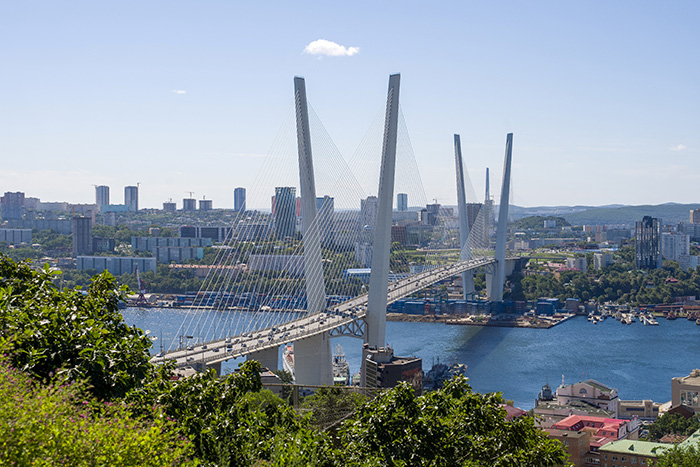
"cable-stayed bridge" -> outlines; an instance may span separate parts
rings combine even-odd
[[[412,218],[411,211],[393,211],[395,186],[404,192],[419,187],[411,196],[421,202],[420,175],[404,170],[414,164],[410,142],[399,106],[400,75],[390,76],[381,142],[381,161],[377,196],[366,196],[330,139],[309,112],[304,79],[296,77],[295,84],[296,169],[285,167],[284,142],[272,150],[270,167],[255,184],[262,199],[270,194],[269,187],[275,186],[271,212],[243,211],[233,220],[224,245],[218,249],[215,265],[205,280],[197,297],[215,296],[213,303],[201,300],[181,327],[182,337],[204,328],[206,336],[195,345],[180,342],[152,361],[174,360],[178,366],[219,367],[223,361],[242,356],[260,361],[264,366],[276,370],[281,344],[294,343],[296,381],[304,385],[332,384],[330,338],[345,335],[361,338],[372,347],[384,347],[387,305],[443,280],[461,275],[465,298],[474,294],[474,270],[485,268],[488,299],[501,301],[508,264],[505,246],[505,227],[508,216],[512,134],[507,135],[498,229],[492,242],[493,205],[488,194],[488,171],[485,202],[476,210],[467,204],[467,188],[459,135],[454,138],[459,217],[457,255],[448,259],[445,248],[453,239],[449,232],[456,227],[440,220],[439,205],[429,205],[420,214],[418,227],[411,231],[414,242],[426,246],[421,250],[408,251],[393,248],[394,227],[399,235],[408,235],[408,228],[400,220]],[[356,157],[364,174],[378,151],[364,140]],[[202,322],[198,308],[223,310],[218,319]],[[350,276],[350,271],[363,265],[369,273],[369,284]],[[282,178],[298,171],[298,182]],[[311,121],[316,125],[314,141],[311,145]],[[361,199],[360,214],[351,205]],[[324,197],[317,197],[317,186],[321,186]],[[302,196],[296,198],[297,185]],[[395,226],[392,217],[400,219]]]

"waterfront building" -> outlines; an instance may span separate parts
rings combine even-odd
[[[18,220],[22,219],[24,205],[25,193],[21,192],[6,192],[0,199],[0,205],[2,220]]]
[[[685,234],[675,232],[673,233],[663,233],[661,237],[662,239],[662,257],[667,260],[678,261],[681,255],[690,255],[690,236]]]
[[[599,408],[612,412],[617,418],[617,409],[618,397],[617,390],[606,386],[592,379],[587,380],[567,385],[562,384],[557,388],[556,395],[557,402],[561,405],[567,405],[574,401],[580,401]]]
[[[126,186],[124,190],[124,204],[130,207],[130,212],[138,212],[139,208],[138,201],[138,186]]]
[[[100,185],[95,187],[96,193],[96,202],[97,208],[100,212],[103,206],[110,204],[109,186]]]
[[[641,420],[652,421],[658,418],[661,405],[662,404],[651,400],[618,400],[618,416],[622,419],[627,419],[638,418]]]
[[[405,193],[398,193],[397,196],[397,210],[401,212],[407,211],[408,209],[408,195]]]
[[[76,216],[72,218],[72,253],[74,257],[81,255],[89,255],[93,253],[92,221],[91,217],[82,217]]]
[[[275,234],[278,239],[282,239],[294,236],[296,229],[296,204],[295,187],[275,187],[274,208],[273,214],[275,219]]]
[[[246,189],[242,187],[236,187],[234,190],[234,211],[241,212],[246,210]]]
[[[192,198],[187,198],[183,199],[183,211],[196,211],[196,200]]]
[[[402,381],[408,382],[413,388],[417,395],[422,394],[422,359],[415,357],[400,357],[394,356],[394,350],[390,347],[373,347],[365,342],[363,349],[361,376],[362,380],[361,385],[368,388],[392,388]]]
[[[700,412],[700,369],[694,369],[688,376],[672,378],[672,403],[672,407],[676,407],[680,405],[684,405],[692,410],[696,413]]]
[[[613,264],[613,259],[614,257],[612,253],[608,252],[598,252],[593,254],[594,269],[599,270],[605,267]]]
[[[635,225],[635,265],[637,269],[653,269],[660,268],[662,259],[661,252],[661,219],[648,216],[644,216],[642,221],[637,221]]]
[[[152,271],[155,272],[156,268],[156,258],[132,257],[102,256],[78,256],[76,262],[76,266],[78,270],[94,270],[99,273],[106,270],[112,275],[117,276],[124,274],[133,274],[138,266],[139,271],[144,272]]]
[[[203,199],[199,201],[199,210],[202,211],[209,211],[213,209],[213,202],[214,201],[210,200]]]

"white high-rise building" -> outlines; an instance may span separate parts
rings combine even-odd
[[[678,261],[681,255],[689,255],[690,249],[690,236],[682,233],[662,233],[662,255],[666,260]]]

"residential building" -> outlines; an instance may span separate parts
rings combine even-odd
[[[566,258],[566,263],[567,267],[572,269],[576,269],[582,272],[587,272],[587,259],[584,255],[584,257],[572,257]]]
[[[185,198],[187,199],[183,199],[183,211],[196,211],[196,200],[193,198]]]
[[[138,201],[138,186],[126,186],[124,190],[124,204],[128,206],[131,212],[138,212],[139,208]]]
[[[296,204],[295,187],[275,187],[274,207],[275,229],[275,234],[278,239],[282,239],[294,236],[296,229]]]
[[[95,187],[96,193],[96,203],[98,211],[101,211],[103,206],[110,204],[109,186],[100,185]]]
[[[212,238],[190,238],[186,237],[182,238],[178,237],[132,237],[131,242],[132,250],[136,252],[141,251],[147,251],[154,252],[157,247],[196,247],[200,248],[204,247],[208,247],[212,245]]]
[[[691,241],[700,241],[700,223],[679,223],[677,226],[677,232],[689,235]],[[700,213],[700,209],[696,212]]]
[[[700,209],[695,209],[697,210],[690,210],[690,223],[696,224],[700,224]]]
[[[199,210],[202,211],[211,211],[213,208],[213,204],[212,200],[209,200],[203,199],[199,201]]]
[[[154,247],[152,251],[154,256],[158,262],[167,264],[172,263],[181,263],[193,259],[203,259],[203,247],[186,247],[164,246]]]
[[[163,211],[173,213],[176,211],[176,203],[174,202],[169,201],[163,203]]]
[[[403,212],[408,210],[408,195],[405,193],[398,193],[397,196],[397,210]]]
[[[667,260],[678,261],[681,255],[689,255],[690,251],[690,236],[685,234],[675,232],[673,233],[663,233],[661,237],[662,239],[662,257]]]
[[[124,274],[133,274],[138,266],[140,272],[156,271],[156,258],[130,257],[102,256],[78,256],[76,262],[76,266],[78,270],[95,270],[99,272],[106,270],[113,275],[118,276]]]
[[[32,229],[6,229],[2,228],[4,229],[0,229],[0,242],[5,242],[10,245],[16,245],[24,243],[30,244],[32,240]]]
[[[245,211],[246,209],[246,189],[242,187],[236,187],[234,190],[234,210],[238,212]]]
[[[574,467],[588,467],[591,465],[596,465],[595,461],[600,459],[598,453],[590,453],[590,442],[592,437],[592,433],[588,431],[582,431],[574,432],[566,430],[550,428],[544,429],[550,439],[555,439],[562,443],[569,456],[569,460]]]
[[[680,268],[684,271],[691,270],[695,270],[700,264],[700,256],[694,255],[681,255],[678,260]]]
[[[302,277],[304,274],[304,267],[305,263],[303,255],[281,255],[251,254],[248,259],[247,266],[249,271],[275,271],[279,272],[283,271],[293,277]]]
[[[328,246],[333,243],[334,219],[334,198],[329,196],[316,197],[316,221],[319,228],[319,236],[321,241],[324,246]]]
[[[6,192],[0,199],[0,205],[2,220],[18,220],[22,219],[24,208],[25,193],[21,192]]]
[[[215,242],[222,242],[230,240],[233,232],[233,227],[201,226],[181,226],[179,229],[179,237],[184,238],[208,238]],[[235,228],[240,229],[240,225]]]
[[[72,253],[74,257],[81,255],[91,255],[93,252],[92,221],[91,217],[82,217],[76,216],[72,218]]]
[[[655,269],[661,267],[661,219],[648,216],[644,216],[642,220],[635,223],[635,265],[637,269]]]
[[[612,253],[608,252],[598,252],[593,254],[593,258],[594,267],[597,271],[614,263],[613,259],[614,257]]]

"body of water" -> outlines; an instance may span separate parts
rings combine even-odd
[[[687,376],[691,370],[700,367],[700,326],[685,319],[670,321],[659,319],[660,326],[645,326],[638,322],[631,325],[623,325],[610,318],[596,325],[589,322],[583,317],[576,317],[550,329],[456,326],[434,323],[388,322],[386,340],[398,356],[416,356],[422,358],[425,372],[438,360],[444,363],[458,362],[468,365],[467,374],[474,390],[481,392],[502,392],[505,399],[512,399],[517,407],[531,409],[538,393],[547,381],[555,388],[563,380],[568,383],[590,378],[617,389],[620,399],[651,399],[658,402],[671,400],[671,377]],[[144,309],[128,308],[122,311],[127,322],[151,331],[151,335],[158,338],[154,343],[154,354],[159,350],[161,332],[165,349],[177,336],[181,323],[193,313],[218,313],[222,312],[169,309]],[[333,350],[338,343],[342,346],[354,374],[360,369],[362,340],[346,337],[332,339]],[[224,371],[234,369],[240,362],[232,361],[224,366]]]

